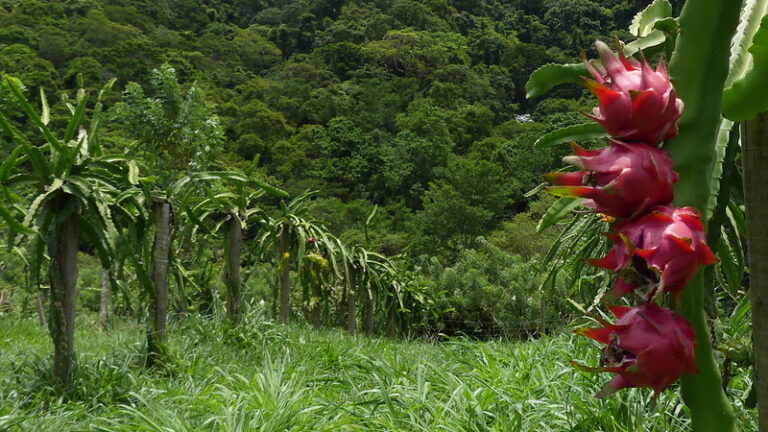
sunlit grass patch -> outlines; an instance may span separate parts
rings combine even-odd
[[[568,359],[596,362],[596,351],[590,342],[566,333],[529,342],[478,341],[455,339],[446,342],[393,340],[351,337],[338,330],[315,331],[306,326],[280,326],[253,316],[241,327],[231,328],[212,320],[191,317],[172,326],[171,348],[176,362],[166,373],[144,371],[136,357],[140,354],[143,327],[130,319],[117,322],[110,334],[100,331],[88,316],[78,322],[79,369],[77,391],[66,401],[59,401],[50,393],[29,390],[42,387],[50,348],[45,330],[27,319],[6,319],[0,329],[0,370],[4,371],[0,389],[0,431],[140,431],[169,432],[203,431],[220,432],[251,431],[593,431],[617,432],[689,430],[687,416],[674,390],[666,392],[653,404],[648,390],[627,390],[605,401],[592,398],[609,376],[585,374],[571,368]],[[754,422],[754,416],[740,410],[742,421]],[[754,430],[753,423],[745,423],[744,430]]]

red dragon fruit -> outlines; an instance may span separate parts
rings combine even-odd
[[[605,43],[597,40],[596,45],[602,61],[600,70],[585,59],[585,65],[595,80],[585,80],[586,86],[599,98],[599,106],[590,117],[600,123],[612,137],[624,140],[641,142],[655,146],[662,141],[672,138],[678,134],[677,121],[682,113],[683,101],[678,99],[663,64],[659,64],[654,72],[644,58],[641,63],[625,57],[620,48],[618,58]]]
[[[657,395],[684,374],[693,374],[698,372],[694,357],[695,335],[689,323],[682,317],[653,303],[637,307],[607,306],[618,320],[615,324],[601,322],[604,327],[598,328],[580,328],[575,332],[607,345],[601,352],[600,360],[601,368],[591,368],[572,362],[578,368],[596,372],[612,372],[616,374],[596,396],[605,398],[619,389],[641,387],[652,388]]]
[[[585,171],[547,174],[543,177],[556,186],[548,188],[550,193],[560,196],[573,196],[587,198],[584,204],[594,208],[598,212],[617,218],[629,218],[643,213],[652,206],[671,203],[673,196],[672,185],[679,177],[672,167],[672,160],[665,151],[639,143],[626,143],[612,139],[609,146],[599,150],[586,150],[574,143],[572,144],[576,155],[564,158],[565,162],[585,169]]]
[[[706,243],[706,237],[699,212],[691,207],[679,208],[670,205],[655,207],[647,214],[635,220],[615,223],[612,233],[606,234],[614,241],[614,246],[605,258],[588,260],[589,264],[620,272],[612,292],[612,296],[619,297],[633,290],[643,287],[642,296],[651,296],[658,292],[670,292],[679,297],[686,284],[695,276],[701,266],[715,263],[717,259]]]

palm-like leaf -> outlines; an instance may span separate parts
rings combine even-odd
[[[117,231],[112,221],[113,213],[135,215],[139,196],[132,184],[129,174],[132,170],[129,161],[123,158],[102,156],[98,145],[92,143],[98,131],[97,120],[92,120],[89,133],[84,128],[87,97],[83,90],[78,92],[75,106],[70,106],[72,115],[59,139],[48,126],[48,107],[46,99],[42,98],[42,113],[38,113],[27,100],[20,82],[10,77],[4,77],[2,84],[7,87],[44,138],[45,144],[36,146],[11,123],[5,113],[0,112],[0,130],[18,145],[0,167],[0,189],[7,195],[20,186],[31,186],[39,192],[28,200],[22,212],[12,212],[0,204],[0,214],[14,231],[24,234],[30,241],[29,251],[33,279],[37,279],[43,255],[42,240],[48,233],[52,224],[61,223],[63,219],[54,213],[53,203],[64,197],[79,209],[75,215],[82,223],[83,233],[88,241],[94,245],[98,256],[107,268],[112,258]],[[93,116],[99,118],[101,107],[99,98]],[[100,96],[112,86],[111,81],[104,88]]]
[[[35,191],[22,206],[14,206],[14,212],[0,204],[0,215],[14,231],[24,234],[16,240],[28,239],[27,257],[31,280],[38,285],[46,246],[50,256],[51,306],[51,333],[54,344],[54,373],[61,383],[70,385],[74,370],[74,326],[78,242],[81,234],[91,243],[103,266],[108,269],[114,257],[114,244],[119,234],[113,222],[113,213],[132,214],[139,205],[135,199],[142,197],[135,188],[130,174],[135,172],[126,159],[102,157],[98,144],[92,141],[97,134],[101,104],[97,101],[90,133],[85,129],[87,101],[86,92],[79,89],[74,104],[68,104],[71,116],[63,131],[55,131],[49,127],[50,112],[45,95],[41,90],[41,113],[37,112],[26,98],[23,87],[18,80],[4,76],[2,82],[32,124],[36,126],[45,144],[36,146],[9,121],[6,113],[0,111],[0,131],[16,143],[17,147],[0,165],[0,189],[4,196],[21,203],[12,191],[22,186]],[[112,86],[109,82],[100,96]]]

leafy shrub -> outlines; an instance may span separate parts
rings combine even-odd
[[[450,310],[442,319],[444,331],[450,333],[462,332],[475,336],[493,336],[524,337],[541,330],[542,323],[546,329],[564,325],[567,321],[563,296],[556,292],[543,293],[540,286],[544,279],[537,257],[526,260],[517,255],[511,255],[480,237],[474,249],[463,250],[455,264],[445,268],[433,260],[431,271],[436,281],[437,289],[446,291],[444,309]]]

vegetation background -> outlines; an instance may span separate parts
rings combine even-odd
[[[597,299],[608,277],[602,272],[551,266],[547,254],[563,231],[561,224],[537,233],[537,226],[554,199],[536,193],[543,173],[559,168],[568,147],[536,148],[533,143],[545,133],[582,122],[594,100],[581,86],[560,86],[543,98],[526,99],[525,81],[543,63],[579,63],[580,50],[596,40],[633,39],[625,30],[647,0],[0,0],[0,72],[20,78],[36,106],[41,102],[40,87],[51,101],[51,125],[64,126],[68,113],[60,94],[71,95],[82,82],[92,95],[114,78],[113,92],[105,93],[101,143],[108,153],[139,159],[157,184],[167,185],[182,174],[204,169],[236,169],[297,196],[310,189],[306,219],[319,221],[347,245],[359,245],[392,258],[399,276],[424,309],[397,311],[415,316],[403,334],[416,340],[350,338],[335,330],[311,331],[303,325],[275,326],[275,263],[263,257],[257,223],[245,230],[243,326],[230,327],[224,319],[225,252],[218,239],[179,228],[174,267],[172,313],[186,317],[170,326],[170,363],[164,371],[144,371],[142,336],[147,298],[135,273],[122,273],[112,300],[115,316],[105,330],[96,329],[103,280],[102,267],[86,243],[80,253],[78,337],[79,367],[74,384],[64,398],[51,386],[48,336],[30,318],[36,301],[22,257],[2,248],[0,257],[0,430],[184,431],[309,430],[406,430],[687,431],[687,410],[673,390],[652,403],[649,392],[631,390],[604,402],[591,399],[605,377],[575,372],[566,359],[594,357],[592,344],[558,331]],[[720,302],[724,381],[744,430],[756,430],[754,412],[749,410],[748,302],[736,305],[737,294]],[[598,253],[605,244],[598,240],[559,238],[559,256]],[[280,199],[262,196],[257,206],[279,219]],[[293,289],[294,316],[309,308],[300,289]],[[343,327],[345,317],[342,309],[325,314],[326,325]],[[11,119],[32,137],[36,128],[20,115]],[[0,159],[13,152],[14,143],[0,136]],[[318,278],[312,266],[309,274],[293,268],[291,279]],[[597,221],[582,219],[584,232],[598,232]],[[538,341],[512,344],[497,341],[534,336]],[[477,336],[487,341],[462,340],[455,335]],[[10,237],[8,228],[0,224],[0,235]],[[0,104],[14,103],[0,92]],[[677,15],[683,1],[672,1]]]
[[[540,174],[557,168],[568,148],[536,149],[532,144],[540,135],[563,126],[583,123],[582,114],[593,103],[585,90],[574,86],[561,87],[545,98],[526,100],[524,84],[533,70],[548,62],[576,62],[581,48],[590,47],[595,39],[630,38],[624,29],[647,2],[626,0],[425,1],[403,0],[354,1],[336,0],[277,1],[203,0],[0,0],[0,71],[21,78],[35,99],[39,87],[52,96],[76,87],[79,73],[93,94],[110,78],[117,78],[116,89],[105,98],[110,117],[102,141],[106,148],[151,162],[171,135],[184,142],[185,149],[228,167],[255,169],[254,175],[296,195],[307,189],[320,191],[310,212],[343,241],[362,243],[389,256],[400,254],[415,281],[438,295],[434,309],[444,313],[429,326],[447,332],[456,331],[485,336],[541,330],[541,317],[561,324],[574,309],[563,302],[563,292],[549,291],[546,312],[541,310],[541,259],[558,232],[531,235],[551,200],[525,195],[540,183]],[[85,308],[97,309],[100,274],[96,265],[81,274]],[[269,298],[270,278],[256,267],[246,269],[253,300]],[[14,256],[4,256],[3,284],[22,285],[23,274]],[[156,177],[167,171],[193,168],[190,156],[174,154],[179,166],[154,165]],[[172,98],[184,102],[202,122],[174,116]],[[14,147],[4,142],[0,149],[3,157]],[[54,105],[53,122],[65,112]],[[369,226],[364,222],[374,208],[378,209]],[[176,133],[173,125],[195,125]]]

